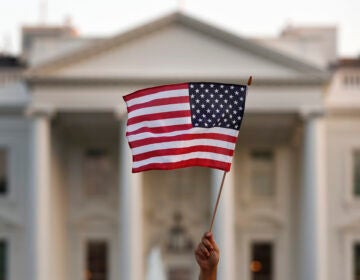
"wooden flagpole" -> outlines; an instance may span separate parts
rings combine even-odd
[[[217,212],[218,206],[220,199],[224,183],[227,172],[225,171],[224,171],[222,179],[220,188],[218,193],[216,202],[215,207],[213,212],[210,226],[209,231],[210,233],[212,230],[215,218]]]
[[[222,191],[225,179],[227,173],[228,172],[224,171],[220,187],[217,197],[216,203],[213,212],[211,220],[210,229],[209,227],[209,232],[212,232],[212,230],[214,222],[218,207]],[[251,86],[252,82],[252,76],[250,76],[247,83],[248,86]]]

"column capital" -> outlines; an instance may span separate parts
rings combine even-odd
[[[299,110],[299,115],[302,120],[306,121],[310,119],[321,117],[325,116],[325,108],[322,106],[307,106],[305,107],[301,107]]]
[[[126,116],[127,110],[125,104],[121,104],[115,108],[114,111],[115,118],[120,121],[124,120],[125,118],[126,120]]]
[[[50,119],[54,117],[56,113],[55,107],[50,105],[44,105],[40,106],[29,106],[29,107],[25,109],[25,115],[28,117],[44,117]]]

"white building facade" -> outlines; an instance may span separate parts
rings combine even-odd
[[[360,67],[355,64],[339,66],[332,76],[325,65],[336,61],[336,32],[334,28],[312,30],[292,29],[277,40],[253,40],[240,37],[182,14],[175,13],[145,25],[107,39],[81,39],[69,28],[44,28],[24,29],[23,47],[29,66],[16,82],[4,82],[0,92],[0,217],[0,279],[13,280],[83,280],[146,280],[148,257],[152,249],[159,248],[162,253],[162,261],[169,280],[195,280],[198,272],[193,253],[196,244],[208,227],[223,172],[202,168],[190,168],[171,171],[154,171],[132,174],[130,150],[124,136],[126,112],[122,96],[139,89],[156,85],[190,81],[210,81],[245,84],[250,74],[255,78],[247,99],[246,110],[231,171],[227,176],[213,232],[222,252],[218,279],[235,280],[317,280],[360,279],[360,222],[358,214],[360,190]]]

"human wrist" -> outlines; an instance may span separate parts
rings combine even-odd
[[[217,275],[217,267],[213,267],[215,268],[203,269],[201,269],[200,274],[200,280],[215,280]]]

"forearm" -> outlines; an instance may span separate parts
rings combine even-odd
[[[217,278],[217,268],[213,268],[215,269],[208,271],[210,270],[202,270],[200,271],[199,280],[216,280]]]

